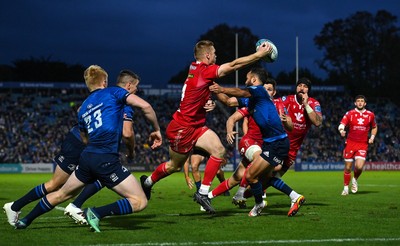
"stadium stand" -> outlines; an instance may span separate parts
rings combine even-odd
[[[87,95],[87,91],[83,89],[45,89],[37,88],[31,89],[27,88],[19,89],[11,88],[1,89],[0,96],[0,163],[51,163],[53,157],[58,150],[65,134],[76,121],[76,112],[80,104]],[[342,93],[327,92],[322,91],[311,95],[321,102],[324,118],[323,126],[318,128],[313,127],[304,142],[298,156],[298,161],[309,162],[342,162],[342,150],[344,146],[344,141],[337,132],[337,126],[342,116],[348,109],[353,108],[353,96]],[[400,148],[399,144],[400,130],[400,109],[389,100],[384,98],[368,98],[367,108],[375,112],[379,129],[375,144],[371,146],[368,155],[368,161],[400,162]],[[168,144],[164,141],[163,147],[156,151],[152,151],[147,143],[148,125],[137,109],[135,113],[136,155],[134,163],[147,166],[146,170],[153,170],[155,166],[168,158]],[[142,91],[140,95],[152,104],[157,113],[162,132],[165,133],[165,129],[178,105],[179,99],[177,92],[172,95],[147,95]],[[225,122],[234,109],[229,109],[219,104],[217,108],[207,116],[208,126],[217,132],[227,148],[228,163],[234,163],[236,157],[234,146],[227,146],[225,138]]]

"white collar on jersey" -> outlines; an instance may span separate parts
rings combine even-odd
[[[355,111],[356,111],[361,114],[362,114],[367,110],[365,108],[362,110],[361,111],[356,108],[355,107]]]

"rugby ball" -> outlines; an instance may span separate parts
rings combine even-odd
[[[271,63],[277,60],[278,56],[278,50],[274,43],[271,41],[267,39],[261,39],[257,41],[256,46],[256,52],[262,44],[266,42],[267,42],[271,45],[272,49],[272,53],[269,55],[261,59],[264,60],[266,62]]]

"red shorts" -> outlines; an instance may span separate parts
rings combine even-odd
[[[344,159],[349,161],[360,158],[365,160],[367,155],[368,145],[368,143],[355,142],[347,139],[345,148],[343,151],[343,155]]]
[[[169,124],[166,129],[166,136],[169,141],[171,149],[178,153],[184,154],[190,152],[193,148],[200,137],[209,129],[207,126],[197,127],[198,128],[188,126],[184,126],[180,124],[176,121],[172,120]]]
[[[242,156],[244,163],[243,163],[245,166],[251,162],[252,160],[250,156],[252,156],[252,153],[247,153],[250,147],[255,146],[259,146],[259,148],[257,149],[261,150],[262,144],[263,143],[262,139],[258,140],[255,140],[244,135],[240,141],[238,146],[239,148],[240,155]]]

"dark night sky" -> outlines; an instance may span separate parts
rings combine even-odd
[[[0,2],[0,64],[10,64],[17,59],[42,58],[51,58],[51,60],[84,65],[98,64],[108,71],[110,84],[114,81],[119,71],[124,68],[132,69],[142,77],[141,84],[151,84],[163,87],[169,79],[193,60],[193,47],[200,36],[217,25],[225,23],[232,27],[247,27],[254,34],[261,38],[266,37],[272,40],[279,48],[279,60],[275,63],[269,64],[267,68],[275,75],[281,70],[290,71],[295,68],[295,44],[296,34],[299,38],[299,66],[307,68],[322,78],[327,75],[318,68],[314,61],[322,57],[322,52],[315,47],[313,39],[322,30],[323,25],[336,19],[343,19],[359,11],[367,11],[375,15],[378,10],[386,10],[398,17],[400,16],[400,1],[396,0],[316,0],[262,1],[216,0],[194,1],[163,0],[125,1],[121,0],[55,1],[46,0],[32,1],[13,0]]]

